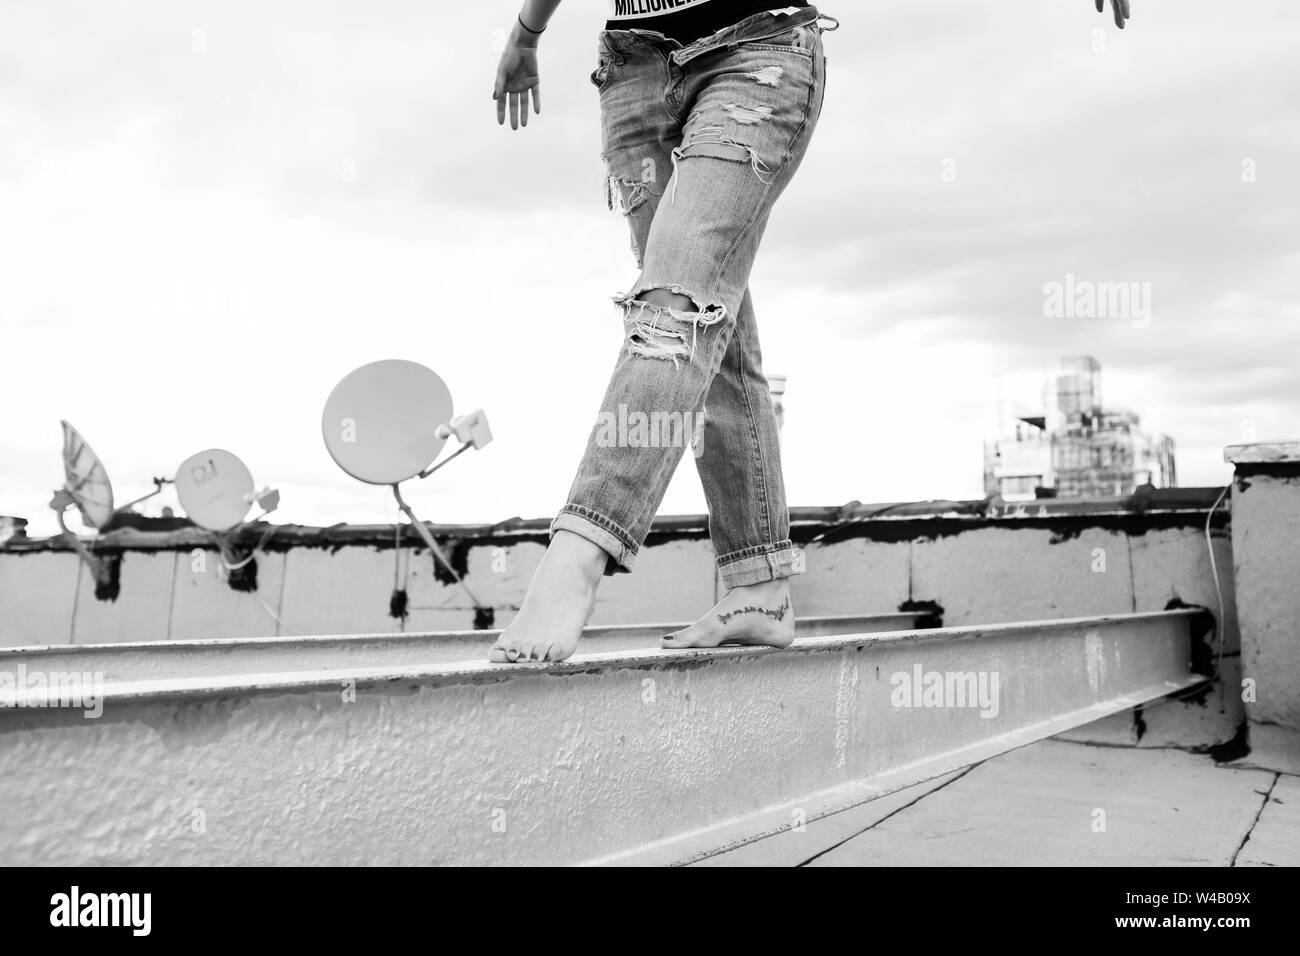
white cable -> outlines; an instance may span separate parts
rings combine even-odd
[[[259,603],[277,624],[281,629],[289,631],[298,636],[302,636],[305,633],[291,627],[284,622],[270,605],[265,602],[260,596],[255,593],[253,595]]]
[[[1219,641],[1218,655],[1216,665],[1216,674],[1221,676],[1221,665],[1224,646],[1226,642],[1226,613],[1221,583],[1213,548],[1211,533],[1211,524],[1214,513],[1231,489],[1231,485],[1227,485],[1222,491],[1208,513],[1205,528],[1205,535],[1210,563],[1217,597],[1219,613],[1218,623]]]

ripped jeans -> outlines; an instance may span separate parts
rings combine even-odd
[[[723,585],[730,589],[802,572],[791,541],[775,414],[762,368],[755,314],[748,287],[750,272],[773,205],[798,168],[822,108],[825,66],[820,34],[839,25],[810,6],[789,14],[759,13],[686,46],[653,30],[601,31],[598,67],[590,79],[599,89],[609,205],[626,214],[640,273],[630,291],[614,297],[623,317],[625,338],[574,484],[550,531],[574,531],[609,553],[605,574],[630,571],[686,445],[691,445],[709,509],[709,531]],[[639,294],[656,289],[679,293],[693,305],[678,310],[638,299]]]

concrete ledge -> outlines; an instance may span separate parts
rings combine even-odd
[[[1261,442],[1226,446],[1224,450],[1224,461],[1233,464],[1289,464],[1300,463],[1300,441],[1284,441],[1282,442]]]
[[[1232,542],[1235,593],[1240,636],[1241,693],[1248,725],[1249,762],[1253,765],[1291,773],[1300,770],[1300,657],[1300,440],[1228,446],[1224,458],[1234,463]]]
[[[864,504],[856,500],[837,507],[790,507],[791,533],[797,544],[825,531],[836,531],[851,525],[855,534],[869,532],[871,526],[886,527],[917,521],[920,528],[958,518],[961,527],[1001,521],[1020,523],[1049,520],[1066,527],[1073,521],[1117,520],[1139,515],[1185,516],[1191,520],[1214,504],[1218,488],[1146,489],[1130,496],[1048,499],[1025,502],[1005,502],[998,498]],[[250,547],[260,542],[267,554],[299,548],[328,548],[365,545],[389,551],[398,545],[419,550],[424,546],[415,530],[407,526],[342,524],[325,527],[255,523],[241,526],[230,540],[236,547]],[[213,549],[212,538],[183,519],[142,519],[103,533],[94,539],[96,552],[143,551]],[[546,542],[551,518],[515,518],[492,524],[426,524],[437,539],[455,544],[508,546],[520,542]],[[646,540],[647,547],[678,538],[708,538],[708,514],[657,516]],[[61,536],[38,538],[21,536],[0,543],[0,552],[72,551],[74,547]]]

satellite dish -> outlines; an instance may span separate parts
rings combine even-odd
[[[63,490],[80,512],[84,525],[88,528],[99,529],[108,524],[114,514],[112,486],[103,463],[79,432],[67,420],[62,420],[65,485]]]
[[[328,396],[322,415],[322,433],[329,454],[344,472],[365,483],[391,485],[397,503],[427,546],[437,563],[441,563],[472,601],[479,614],[475,623],[491,619],[491,612],[472,593],[423,522],[419,520],[402,496],[399,483],[414,477],[425,478],[471,447],[479,450],[493,440],[486,416],[482,409],[454,418],[451,393],[441,378],[428,367],[406,360],[382,360],[360,367],[343,378]],[[455,436],[463,445],[437,465],[432,465],[448,438]]]
[[[188,458],[179,466],[174,480],[179,501],[187,516],[197,524],[211,531],[225,531],[243,522],[255,499],[253,478],[249,470],[237,456],[226,450],[214,448],[202,451]]]
[[[99,531],[107,527],[118,512],[126,511],[136,504],[158,493],[165,481],[154,478],[155,490],[115,509],[112,487],[103,463],[79,432],[64,419],[61,423],[63,435],[63,460],[65,484],[55,491],[49,505],[55,512],[60,529],[94,577],[97,590],[111,581],[111,571],[107,563],[98,559],[76,534],[69,530],[65,521],[65,513],[69,507],[77,507],[85,527]]]
[[[322,434],[331,457],[349,476],[370,484],[395,484],[423,473],[441,451],[447,438],[438,430],[452,418],[453,404],[449,388],[434,371],[416,362],[394,359],[374,362],[354,370],[338,383],[327,399],[322,416]]]

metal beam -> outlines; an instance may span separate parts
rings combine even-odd
[[[0,648],[0,673],[25,667],[27,671],[76,671],[102,674],[105,681],[127,681],[338,669],[350,667],[407,667],[485,659],[500,630],[469,630],[461,631],[281,637],[33,646]],[[915,628],[927,615],[920,612],[895,612],[870,615],[830,615],[797,620],[796,637],[861,634]],[[683,623],[587,627],[579,648],[586,653],[657,649],[660,636],[687,626]]]
[[[582,655],[560,664],[379,667],[118,683],[106,687],[103,716],[91,720],[70,709],[0,709],[0,864],[452,864],[683,863],[694,861],[1201,682],[1189,669],[1199,614],[1176,611],[1002,625],[801,638],[790,649],[650,650]],[[959,698],[951,675],[971,675],[984,697]]]

